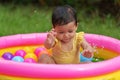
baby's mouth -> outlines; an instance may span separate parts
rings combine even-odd
[[[64,41],[68,41],[71,40],[67,38],[65,39],[64,40]]]

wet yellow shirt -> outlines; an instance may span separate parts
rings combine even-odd
[[[61,46],[60,41],[56,41],[56,43],[54,47],[52,49],[52,56],[56,63],[59,64],[76,64],[80,63],[80,56],[79,58],[80,52],[80,47],[79,46],[83,40],[84,34],[84,32],[80,32],[75,34],[77,35],[74,37],[73,44],[73,49],[70,51],[63,51],[61,48]]]

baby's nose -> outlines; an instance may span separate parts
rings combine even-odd
[[[68,35],[70,34],[66,33],[65,32],[64,37],[68,37]]]

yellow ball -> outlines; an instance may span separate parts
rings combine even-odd
[[[27,53],[24,58],[26,59],[27,58],[31,58],[35,60],[37,63],[38,59],[37,56],[33,53]]]
[[[31,47],[25,47],[23,48],[26,52],[31,53],[35,50]]]

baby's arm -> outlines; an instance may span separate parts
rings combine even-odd
[[[47,35],[47,37],[44,43],[44,46],[48,49],[49,49],[54,46],[55,42],[55,34],[54,30],[51,30]]]
[[[93,49],[88,42],[84,39],[82,43],[81,44],[81,45],[83,49],[82,55],[88,58],[94,57],[93,56]]]

